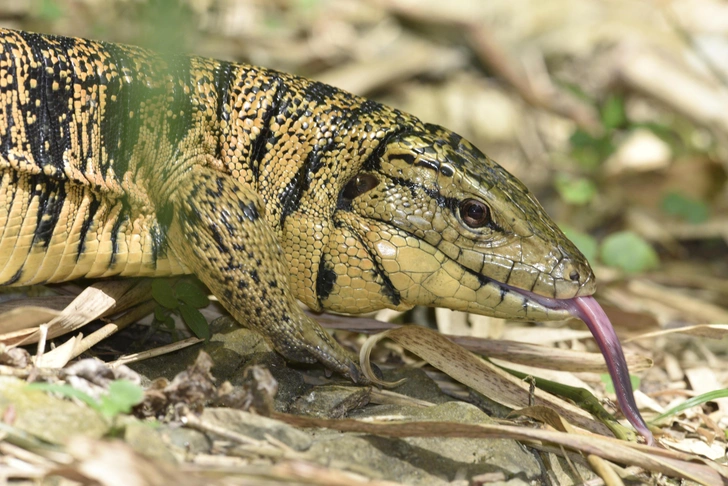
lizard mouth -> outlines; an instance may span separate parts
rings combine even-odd
[[[584,321],[591,332],[604,358],[612,380],[619,405],[625,417],[644,438],[649,445],[654,445],[654,438],[644,421],[636,404],[627,365],[620,342],[608,317],[602,308],[593,296],[580,296],[567,299],[556,299],[543,296],[505,284],[500,284],[511,291],[522,295],[527,299],[534,301],[549,309],[565,311],[571,315]]]

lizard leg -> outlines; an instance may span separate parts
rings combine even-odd
[[[320,362],[330,369],[348,376],[354,381],[360,383],[366,382],[354,357],[346,351],[316,322],[303,313],[289,288],[288,271],[280,245],[263,217],[263,205],[258,195],[229,176],[202,166],[193,166],[177,183],[176,189],[170,197],[174,215],[167,231],[170,247],[208,287],[235,319],[253,328],[265,336],[279,353],[288,359],[300,362]]]

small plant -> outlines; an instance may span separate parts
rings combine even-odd
[[[607,265],[619,268],[629,273],[637,273],[656,268],[659,264],[659,257],[651,245],[640,236],[633,232],[629,231],[622,231],[611,234],[602,242],[600,254],[601,260]]]
[[[108,392],[97,399],[92,397],[86,393],[66,384],[34,383],[30,384],[28,388],[56,393],[69,398],[74,398],[84,403],[99,413],[107,419],[112,419],[121,414],[129,413],[133,407],[140,403],[144,397],[143,389],[139,385],[127,380],[117,380],[110,383],[108,388]]]
[[[604,373],[600,375],[601,382],[605,385],[605,389],[607,393],[614,394],[615,390],[611,377],[608,373]],[[640,377],[630,374],[630,380],[632,388],[636,391],[639,387],[641,382]]]
[[[666,214],[680,218],[694,224],[702,223],[708,220],[710,215],[710,210],[708,205],[703,201],[691,198],[677,191],[673,191],[666,194],[662,200],[661,207]]]
[[[728,397],[728,389],[724,388],[705,393],[691,398],[662,413],[651,420],[650,423],[656,424],[668,418],[678,414],[688,409],[702,405],[710,401]],[[728,437],[728,430],[725,435]]]
[[[206,319],[198,309],[205,307],[210,304],[206,293],[201,287],[185,280],[180,281],[173,287],[167,279],[155,279],[152,283],[152,296],[157,303],[154,313],[155,324],[162,325],[173,331],[175,326],[172,314],[177,313],[190,330],[199,338],[207,340],[210,336],[210,329]]]

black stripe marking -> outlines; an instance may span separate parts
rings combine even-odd
[[[279,203],[281,210],[279,222],[279,227],[283,227],[286,218],[298,209],[302,198],[304,194],[310,187],[310,170],[316,155],[313,150],[311,151],[294,176],[284,188],[279,197]]]
[[[79,231],[79,240],[76,258],[77,263],[84,254],[87,234],[93,223],[100,205],[100,201],[95,198],[89,204],[85,219]]]
[[[38,67],[33,69],[28,62],[27,68],[29,72],[26,82],[26,89],[29,94],[27,108],[28,114],[36,115],[36,121],[28,126],[26,133],[30,149],[36,164],[41,168],[46,165],[57,165],[50,154],[46,149],[46,143],[50,149],[53,143],[51,132],[50,120],[52,116],[50,112],[50,104],[46,102],[45,95],[48,83],[45,66],[45,61],[37,38],[26,39]],[[29,84],[31,80],[36,80],[36,88],[32,89]],[[40,101],[40,107],[34,106],[36,101]]]
[[[338,277],[333,269],[333,265],[326,260],[325,256],[322,256],[317,274],[316,283],[316,295],[320,308],[323,308],[323,301],[326,300],[332,291]]]
[[[389,157],[391,161],[392,160],[401,160],[409,165],[413,165],[414,164],[416,160],[416,156],[412,153],[403,153],[399,154],[393,154]]]
[[[196,87],[192,81],[191,71],[192,69],[191,58],[184,56],[176,56],[169,60],[168,68],[173,84],[171,92],[167,91],[166,95],[171,96],[172,100],[167,106],[168,110],[172,115],[166,117],[166,121],[168,129],[167,134],[167,139],[174,150],[189,132],[192,125],[193,110],[198,112],[198,108],[194,107],[192,103]],[[185,93],[184,86],[188,86],[192,89],[190,93]]]
[[[229,130],[230,128],[229,122],[230,116],[230,94],[232,87],[232,64],[225,62],[220,62],[213,71],[214,77],[213,83],[215,87],[217,95],[217,122],[226,122]],[[220,160],[225,160],[223,152],[224,133],[220,132],[217,137],[216,157]]]
[[[405,135],[412,131],[412,127],[404,127],[400,126],[387,134],[380,140],[378,145],[364,162],[362,166],[362,170],[367,171],[381,171],[381,159],[389,143],[397,137]]]
[[[43,248],[47,249],[49,245],[62,211],[66,196],[65,184],[53,182],[50,178],[45,184],[39,198],[38,217],[32,243],[33,246],[40,244]]]
[[[416,164],[416,166],[424,167],[432,170],[437,173],[439,170],[440,166],[438,162],[428,159],[424,158],[420,158],[420,159]]]
[[[111,230],[110,239],[112,248],[112,252],[109,263],[110,268],[114,265],[119,249],[119,243],[118,239],[121,226],[129,221],[129,212],[130,208],[122,201],[122,206]]]
[[[24,265],[21,265],[21,266],[17,271],[9,280],[2,284],[3,285],[11,285],[19,281],[22,275],[24,267]]]
[[[118,73],[106,86],[106,109],[100,121],[100,130],[101,142],[106,151],[106,160],[101,161],[102,174],[106,174],[110,165],[118,181],[122,180],[127,171],[134,150],[138,142],[142,118],[140,110],[142,103],[150,97],[149,89],[141,86],[136,74],[129,65],[133,64],[119,46],[112,44],[104,44],[110,59],[107,63],[116,65]],[[124,80],[125,75],[134,76],[130,83]],[[112,97],[117,98],[113,102]]]
[[[253,173],[254,180],[257,181],[260,173],[260,164],[267,152],[266,148],[268,141],[273,145],[277,139],[277,135],[271,131],[270,126],[271,122],[278,113],[286,90],[285,84],[281,78],[277,76],[273,79],[277,86],[273,95],[273,99],[271,105],[267,111],[263,114],[262,127],[257,137],[253,142],[250,152],[249,151],[250,168]],[[266,88],[261,86],[259,90],[270,89],[270,85]],[[250,91],[244,91],[241,96],[246,96]]]
[[[362,247],[366,250],[371,260],[375,265],[374,270],[376,275],[380,280],[383,295],[385,295],[393,305],[398,306],[401,302],[401,295],[389,278],[380,261],[377,254],[372,251],[367,243],[358,233],[355,229],[344,222],[339,223],[341,224],[336,224],[337,227],[344,227],[360,242]]]

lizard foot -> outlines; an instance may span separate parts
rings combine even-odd
[[[275,349],[288,360],[295,362],[306,363],[320,362],[328,369],[341,374],[347,377],[357,384],[366,385],[372,382],[364,375],[360,367],[358,357],[353,353],[344,349],[337,341],[315,322],[311,321],[315,325],[307,325],[292,334],[287,333],[284,337],[278,336],[274,339]],[[377,368],[374,373],[382,375]]]

